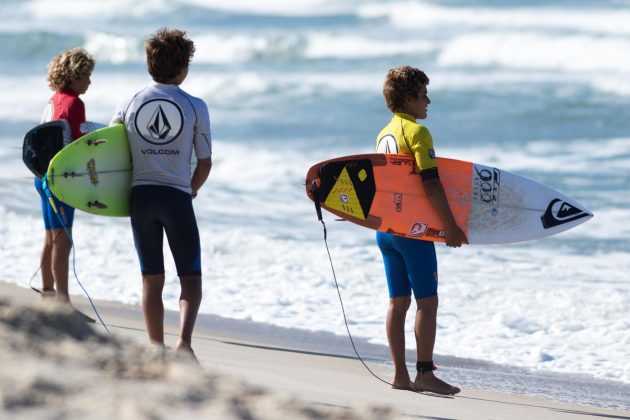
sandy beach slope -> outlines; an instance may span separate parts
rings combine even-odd
[[[138,307],[109,302],[97,302],[98,309],[113,335],[109,336],[102,326],[86,323],[74,314],[61,308],[41,304],[37,295],[28,289],[0,282],[0,418],[56,418],[73,419],[96,418],[142,419],[207,418],[295,419],[306,418],[381,419],[408,418],[431,419],[568,419],[583,418],[630,419],[630,412],[610,410],[517,395],[464,388],[461,394],[453,398],[443,398],[392,390],[369,375],[356,359],[307,346],[310,350],[284,344],[281,339],[256,330],[235,327],[239,323],[215,325],[201,317],[193,342],[201,367],[188,359],[147,347],[142,315]],[[167,345],[174,345],[177,315],[170,312],[166,317]],[[390,372],[385,364],[367,362],[373,371],[388,380]],[[83,298],[73,297],[76,306],[87,313],[92,313]]]

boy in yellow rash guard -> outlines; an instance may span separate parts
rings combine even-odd
[[[441,380],[434,375],[433,352],[436,333],[436,320],[438,303],[437,288],[437,264],[434,243],[402,237],[377,231],[377,243],[383,255],[390,299],[386,323],[387,336],[395,370],[392,388],[421,392],[426,391],[449,395],[459,393],[460,389]],[[411,154],[415,156],[420,175],[418,181],[422,183],[430,202],[442,219],[446,227],[445,243],[451,247],[458,247],[467,242],[467,238],[454,219],[440,180],[431,136],[427,128],[416,123],[416,119],[425,119],[430,101],[427,95],[428,77],[420,69],[407,66],[391,69],[386,76],[383,93],[387,107],[394,113],[392,120],[377,136],[377,152]],[[410,305],[412,290],[417,304],[415,327],[417,351],[417,375],[413,383],[410,378],[405,361],[405,334],[404,329],[405,317]]]

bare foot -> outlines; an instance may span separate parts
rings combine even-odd
[[[175,347],[177,351],[190,352],[188,353],[194,354],[194,353],[190,344],[185,341],[181,339],[180,338],[177,342]]]
[[[85,322],[91,323],[95,323],[97,321],[94,319],[73,307],[73,310],[75,314],[77,317]]]
[[[406,382],[408,383],[398,383],[394,382],[391,384],[391,388],[395,390],[404,390],[408,391],[417,392],[413,383],[410,380]]]
[[[45,300],[56,298],[57,295],[55,290],[53,289],[42,289],[41,292],[41,297],[44,301]]]
[[[158,342],[154,341],[150,341],[149,346],[150,352],[151,350],[152,355],[160,359],[164,360],[167,354],[170,349],[163,343]]]
[[[416,390],[408,375],[406,377],[398,378],[395,377],[391,384],[391,388],[395,390],[406,390],[416,392]]]
[[[418,373],[418,374],[414,382],[414,386],[418,392],[430,392],[443,395],[453,395],[457,394],[462,391],[458,388],[447,383],[436,377],[431,371],[423,373]]]
[[[192,348],[189,343],[180,339],[179,339],[175,347],[177,353],[181,355],[185,355],[193,359],[193,360],[198,362],[198,361],[194,352]]]

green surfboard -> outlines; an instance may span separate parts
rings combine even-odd
[[[61,201],[71,206],[89,213],[97,215],[122,217],[129,216],[129,201],[131,188],[132,162],[125,126],[118,124],[94,131],[76,140],[65,147],[52,158],[47,173],[47,183],[52,193]]]

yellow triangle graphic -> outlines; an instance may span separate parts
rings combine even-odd
[[[329,208],[360,219],[365,220],[366,218],[358,198],[353,184],[346,168],[344,167],[338,179],[325,200],[324,205]]]

